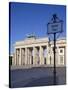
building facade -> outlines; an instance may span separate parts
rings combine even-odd
[[[12,63],[12,66],[24,66],[22,67],[26,66],[30,67],[29,66],[33,67],[38,66],[53,66],[54,64],[54,52],[53,51],[54,47],[54,43],[52,40],[49,44],[49,40],[46,36],[46,38],[40,38],[38,39],[34,37],[29,37],[25,39],[25,40],[17,42],[14,44],[14,51]],[[56,66],[65,66],[66,64],[66,40],[64,39],[58,39],[56,42],[56,53],[55,51],[56,55]]]

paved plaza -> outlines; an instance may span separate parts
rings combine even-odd
[[[26,69],[12,69],[11,72],[11,87],[13,88],[22,87],[26,87],[39,86],[43,86],[54,85],[54,82],[53,81],[54,79],[53,74],[54,76],[53,71],[53,67],[32,67],[34,68]],[[56,85],[61,85],[66,84],[66,67],[57,67],[56,70]]]

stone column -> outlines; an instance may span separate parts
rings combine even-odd
[[[33,63],[35,66],[36,62],[36,49],[37,48],[33,47]]]
[[[30,52],[28,47],[27,52],[27,62],[30,66]]]
[[[48,44],[46,45],[47,51],[47,55],[46,59],[47,65],[50,64],[50,50],[51,46],[50,49]]]
[[[51,47],[51,64],[53,67],[54,63],[54,54],[53,47]]]
[[[13,52],[12,61],[12,66],[16,65],[15,64],[15,54]]]
[[[29,64],[28,63],[27,58],[27,48],[25,48],[25,65]]]
[[[21,49],[20,47],[19,59],[19,66],[23,65],[21,63]]]
[[[40,63],[41,65],[44,64],[43,52],[43,49],[41,45],[40,48]]]
[[[16,65],[19,65],[19,50],[16,50]]]
[[[64,47],[64,64],[66,67],[66,57],[67,53],[66,55],[66,49],[68,48]]]
[[[29,63],[31,66],[32,62],[32,53],[33,52],[29,51]]]
[[[23,49],[21,49],[21,65],[23,65]]]
[[[28,60],[29,58],[29,63],[31,66],[32,62],[32,55],[33,57],[32,53],[33,55],[32,50],[29,50],[28,58],[29,56]]]
[[[14,58],[14,65],[16,65],[16,61],[17,53],[15,48],[15,52],[14,55],[15,53]]]
[[[59,53],[59,47],[57,47],[56,54],[56,65],[59,65],[60,61],[59,63],[60,60]]]
[[[25,52],[23,48],[21,51],[21,64],[24,65],[25,63]]]

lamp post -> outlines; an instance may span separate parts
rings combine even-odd
[[[53,34],[54,36],[54,51],[53,49],[54,53],[54,72],[53,70],[54,75],[54,79],[53,82],[55,86],[56,84],[56,57],[55,53],[56,43],[56,34],[63,31],[63,26],[62,28],[63,24],[63,21],[61,19],[60,21],[56,14],[53,14],[53,16],[51,20],[52,21],[48,23],[47,26],[47,33],[49,34]]]

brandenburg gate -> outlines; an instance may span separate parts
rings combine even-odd
[[[29,65],[34,66],[53,66],[54,62],[54,58],[53,47],[54,49],[53,41],[50,42],[50,46],[49,43],[49,39],[47,37],[43,38],[39,38],[38,40],[35,36],[30,36],[32,35],[28,36],[25,40],[16,42],[14,45],[14,52],[12,61],[12,65],[15,66],[31,66]],[[65,55],[66,51],[65,53],[66,49],[66,40],[64,39],[60,39],[56,41],[56,66],[64,66],[65,64],[65,60],[66,62],[65,58],[66,56],[65,57],[66,53]]]

